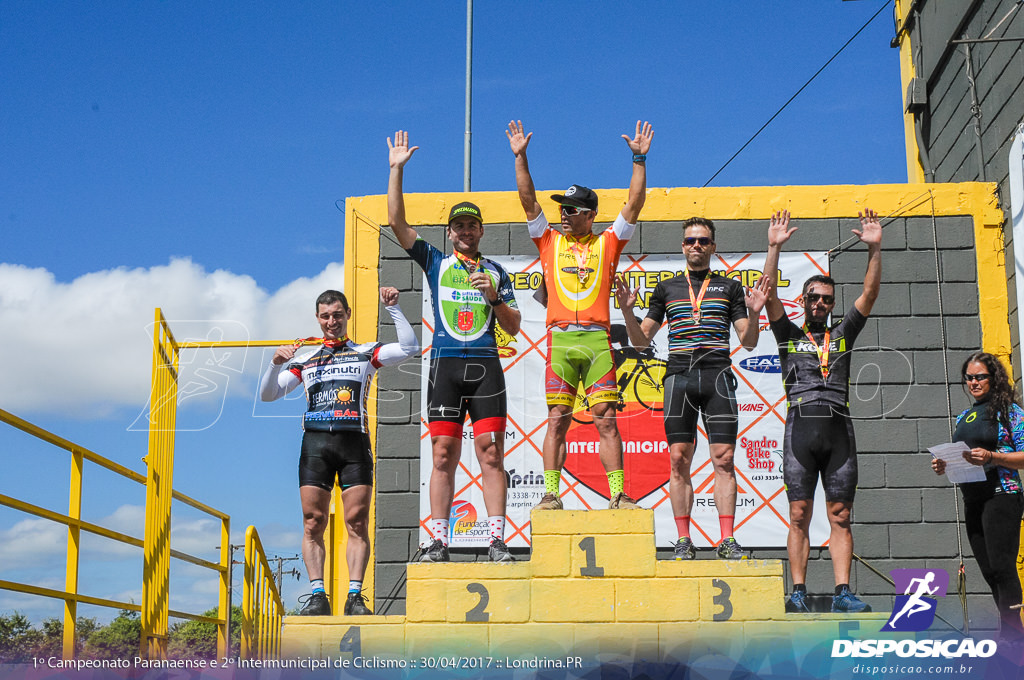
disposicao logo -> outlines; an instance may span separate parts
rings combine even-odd
[[[879,632],[917,632],[927,630],[935,620],[938,598],[946,596],[950,577],[944,569],[895,569],[890,572],[895,585],[896,595],[892,615]],[[997,650],[997,643],[992,640],[976,640],[972,638],[939,640],[931,639],[898,639],[833,640],[832,657],[880,657],[894,652],[898,657],[939,658],[985,658],[993,656]]]
[[[896,595],[892,614],[881,630],[910,632],[927,630],[933,622],[937,608],[937,597],[946,597],[949,581],[949,574],[943,569],[896,569],[891,571],[896,591]]]

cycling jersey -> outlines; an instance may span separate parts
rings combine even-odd
[[[499,297],[512,308],[517,309],[512,283],[504,269],[493,261],[482,257],[468,265],[458,254],[447,255],[418,237],[413,246],[405,251],[423,270],[432,296],[434,323],[431,358],[444,357],[498,357],[494,329],[496,318],[491,305],[482,293],[469,283],[471,269],[478,267],[488,274]]]
[[[547,294],[546,326],[591,325],[610,329],[609,305],[614,276],[622,250],[634,232],[636,224],[628,224],[620,212],[613,224],[599,235],[589,234],[579,239],[550,227],[544,213],[527,223],[530,235],[539,250]]]
[[[722,368],[730,365],[730,326],[737,320],[747,318],[743,287],[738,281],[706,271],[688,273],[689,283],[686,273],[659,282],[650,298],[647,317],[660,326],[667,314],[669,325],[669,357],[666,369],[666,376],[687,370],[692,366]],[[690,296],[691,285],[697,297],[707,278],[708,284],[695,316]]]
[[[853,305],[841,321],[829,329],[829,336],[827,376],[823,375],[822,364],[818,353],[819,349],[824,352],[825,327],[810,332],[814,342],[809,339],[803,330],[784,315],[770,324],[777,342],[785,390],[790,404],[805,403],[826,403],[845,409],[848,405],[850,358],[854,343],[866,322],[866,317]]]
[[[992,451],[1012,452],[1024,450],[1024,410],[1015,404],[1011,405],[1009,417],[1005,419],[992,417],[987,400],[976,403],[964,411],[957,417],[953,440],[963,442],[972,448],[982,448]],[[960,484],[965,500],[975,497],[989,496],[992,494],[1021,492],[1021,481],[1019,471],[988,462],[984,464],[987,480]],[[1010,426],[1012,432],[1007,430],[1006,423]]]
[[[303,419],[303,429],[310,431],[328,432],[347,431],[368,432],[368,420],[366,410],[369,383],[377,369],[382,366],[397,364],[419,352],[419,346],[414,332],[397,305],[385,307],[394,321],[399,342],[386,344],[376,342],[357,345],[347,338],[335,341],[325,341],[322,347],[315,348],[284,366],[271,364],[261,380],[260,393],[264,402],[280,398],[301,384],[306,387],[307,409]]]

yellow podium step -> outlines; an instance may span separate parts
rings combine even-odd
[[[652,510],[599,510],[595,511],[543,511],[532,514],[532,550],[529,560],[512,563],[417,563],[407,565],[406,616],[338,617],[286,617],[282,637],[282,657],[410,659],[513,657],[527,653],[552,659],[612,653],[653,660],[671,659],[686,640],[729,645],[752,636],[761,639],[793,626],[821,636],[847,635],[859,621],[879,619],[876,631],[887,614],[787,616],[784,611],[783,570],[781,560],[723,560],[657,561]]]

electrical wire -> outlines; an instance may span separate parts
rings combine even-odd
[[[852,37],[848,39],[845,44],[799,88],[771,117],[724,163],[701,187],[706,187],[757,137],[770,124],[787,108],[789,104],[821,74],[850,44],[857,36],[867,28],[871,23],[893,0],[887,0],[875,13]]]

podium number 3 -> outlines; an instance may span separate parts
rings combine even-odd
[[[717,588],[719,593],[713,596],[713,603],[721,607],[721,611],[713,614],[713,621],[727,621],[732,617],[733,611],[733,607],[730,600],[731,589],[726,581],[718,579],[713,579],[712,582],[713,587]]]
[[[586,564],[580,568],[580,574],[583,576],[599,577],[604,576],[604,568],[596,565],[596,554],[595,541],[594,537],[590,536],[582,539],[578,545],[579,548],[584,551],[586,559]]]

